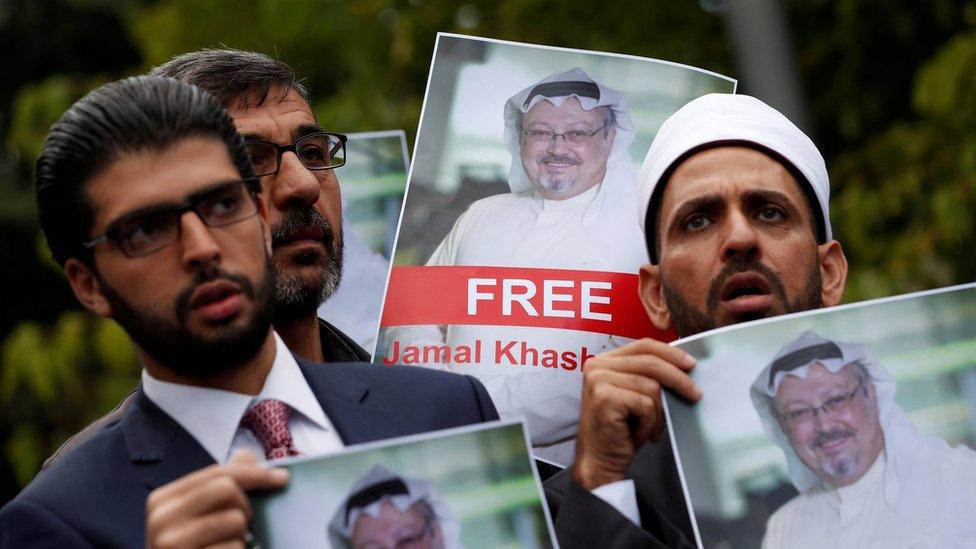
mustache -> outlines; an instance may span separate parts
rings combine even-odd
[[[768,281],[771,293],[783,303],[787,303],[784,285],[781,278],[771,269],[753,256],[745,254],[738,254],[731,258],[713,280],[709,288],[706,302],[709,310],[714,311],[720,302],[722,290],[729,278],[736,274],[744,272],[755,272],[761,275]]]
[[[547,154],[541,158],[541,163],[549,163],[553,162],[562,163],[579,164],[579,161],[575,158],[571,156],[565,155]]]
[[[254,287],[251,281],[247,277],[227,272],[215,265],[212,265],[206,269],[198,271],[193,280],[177,297],[175,305],[176,318],[182,323],[186,319],[189,309],[189,303],[192,296],[198,287],[206,283],[220,279],[224,279],[232,282],[236,284],[240,287],[243,294],[252,299],[255,295]]]
[[[825,444],[850,437],[854,435],[853,431],[849,429],[836,429],[831,431],[818,433],[811,443],[811,447],[815,449]]]
[[[310,228],[316,229],[322,236],[322,241],[331,252],[334,236],[334,231],[330,224],[319,211],[309,204],[290,211],[281,221],[271,227],[272,245],[277,246],[292,240],[302,232]]]

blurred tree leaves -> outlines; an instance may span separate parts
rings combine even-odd
[[[860,147],[840,154],[833,163],[832,178],[838,190],[833,201],[833,215],[838,235],[848,253],[851,270],[846,300],[855,300],[948,285],[976,279],[976,257],[971,252],[976,229],[973,213],[976,209],[976,42],[976,33],[970,31],[951,40],[917,71],[912,94],[912,104],[915,113],[911,120],[896,122]]]
[[[37,83],[26,84],[18,91],[12,102],[12,122],[6,142],[21,158],[36,159],[39,155],[43,142],[51,126],[70,105],[94,88],[113,79],[105,75],[83,76],[73,76],[59,74],[47,78]]]
[[[0,243],[0,351],[0,434],[5,455],[0,461],[0,504],[31,478],[44,457],[87,422],[112,408],[138,381],[138,367],[128,339],[114,323],[83,314],[45,250],[38,250],[29,171],[49,126],[71,102],[102,82],[143,72],[177,54],[201,48],[226,46],[261,51],[290,63],[308,82],[316,115],[330,129],[346,132],[402,128],[414,139],[437,30],[565,47],[610,51],[669,60],[736,76],[720,12],[726,0],[619,2],[516,0],[360,0],[355,2],[275,0],[117,0],[0,0],[0,58],[6,71],[0,89]],[[834,190],[833,221],[851,263],[847,302],[976,279],[976,258],[967,251],[973,245],[976,168],[976,7],[963,1],[896,2],[889,0],[786,0],[797,60],[815,127],[814,138],[826,156]]]
[[[36,473],[42,461],[69,436],[81,426],[111,409],[137,385],[139,368],[138,362],[128,337],[113,321],[97,318],[79,311],[67,311],[59,317],[53,327],[47,328],[33,322],[23,322],[17,325],[0,346],[0,403],[5,411],[4,420],[12,428],[6,439],[7,458],[20,486],[26,484]]]

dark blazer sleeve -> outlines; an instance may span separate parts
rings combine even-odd
[[[564,548],[604,547],[617,549],[630,548],[695,548],[690,532],[690,523],[681,528],[659,506],[663,505],[684,506],[684,502],[680,489],[662,491],[669,483],[650,474],[654,471],[640,453],[629,475],[635,481],[638,509],[642,525],[637,525],[599,497],[572,481],[570,468],[555,475],[544,483],[545,492],[559,545]],[[672,509],[672,516],[683,518]]]
[[[41,548],[87,548],[94,547],[76,531],[59,517],[42,506],[27,499],[19,498],[0,509],[0,549]]]
[[[66,455],[85,442],[96,435],[107,427],[119,421],[123,416],[134,400],[137,392],[134,390],[125,397],[113,410],[96,420],[68,439],[49,457],[43,463],[41,469],[42,472],[46,470],[59,461]]]
[[[472,376],[465,376],[471,384],[475,395],[475,399],[481,413],[482,421],[491,421],[499,419],[497,411],[491,399],[482,383]]]

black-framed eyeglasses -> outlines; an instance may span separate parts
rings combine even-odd
[[[580,144],[585,142],[601,131],[607,128],[608,124],[604,123],[601,127],[593,130],[570,130],[560,133],[545,130],[521,128],[521,131],[524,137],[530,142],[534,144],[547,144],[552,140],[562,137],[566,143],[573,144]]]
[[[82,244],[89,249],[108,239],[112,239],[126,256],[131,258],[148,255],[164,248],[176,240],[180,233],[182,215],[188,211],[194,211],[207,227],[221,227],[233,224],[256,215],[258,211],[255,193],[249,190],[247,180],[236,180],[216,184],[192,194],[181,204],[164,204],[151,206],[128,214],[112,222],[104,233]]]
[[[303,166],[310,170],[321,170],[337,168],[345,164],[345,144],[348,139],[346,135],[326,132],[318,132],[301,137],[292,144],[283,146],[269,141],[257,140],[245,140],[245,147],[251,158],[256,176],[263,176],[277,173],[280,168],[282,156],[286,152],[292,152],[296,155]]]
[[[821,406],[815,407],[808,407],[779,414],[792,428],[812,421],[818,413],[838,413],[844,411],[857,394],[864,386],[864,382],[862,379],[853,390],[849,394],[836,396],[825,401]]]

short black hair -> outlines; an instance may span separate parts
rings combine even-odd
[[[646,216],[643,221],[644,225],[645,243],[651,264],[658,264],[660,257],[660,237],[657,228],[665,188],[674,172],[684,161],[701,152],[715,148],[726,146],[734,146],[750,148],[766,155],[780,164],[789,172],[802,192],[811,215],[812,227],[816,241],[821,244],[826,243],[826,227],[819,201],[812,186],[800,170],[781,154],[767,147],[752,142],[740,140],[722,140],[703,144],[688,150],[676,159],[662,174],[650,198]]]
[[[198,86],[211,93],[226,107],[230,108],[230,102],[236,99],[240,108],[248,108],[250,99],[255,98],[254,106],[259,106],[265,101],[274,88],[295,90],[308,104],[309,98],[307,89],[287,64],[261,53],[229,49],[204,49],[180,55],[151,70],[150,75],[171,77]]]
[[[101,86],[74,103],[50,129],[35,167],[36,197],[41,227],[54,258],[62,266],[70,257],[76,257],[91,265],[91,252],[82,245],[89,239],[94,217],[93,207],[85,187],[87,182],[124,154],[147,150],[164,150],[184,138],[194,136],[214,137],[222,142],[242,179],[247,180],[250,191],[260,192],[260,183],[255,177],[249,156],[231,118],[214,96],[196,87],[171,78],[140,76],[128,78]]]

